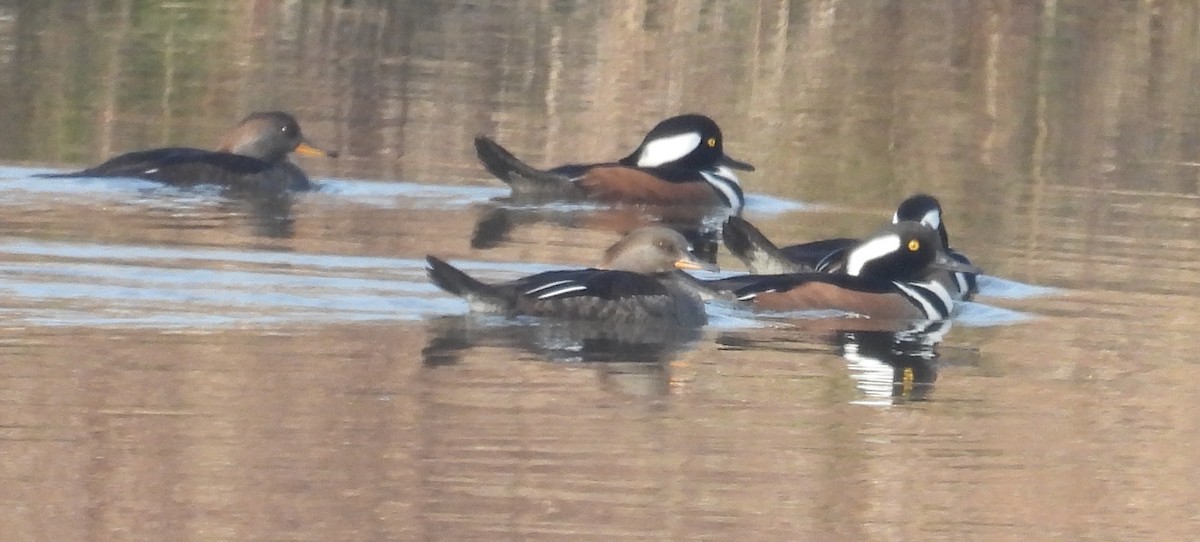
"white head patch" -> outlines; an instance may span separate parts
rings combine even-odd
[[[866,264],[882,257],[900,250],[901,240],[898,234],[889,234],[871,240],[857,247],[850,252],[847,258],[846,271],[847,275],[858,276]]]
[[[645,144],[638,158],[637,167],[656,167],[675,160],[681,159],[696,149],[701,143],[702,139],[699,133],[692,132],[654,139]]]
[[[920,223],[924,224],[934,229],[938,229],[940,225],[940,211],[934,209],[929,211],[921,218]]]
[[[932,209],[924,214],[919,221],[920,223],[937,230],[940,226],[940,211],[937,209]],[[892,223],[895,224],[901,221],[897,212],[893,214]]]

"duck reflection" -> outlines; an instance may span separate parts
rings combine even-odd
[[[835,332],[834,339],[839,354],[846,360],[859,389],[864,393],[865,398],[857,402],[863,404],[891,404],[897,401],[918,401],[927,399],[938,377],[939,355],[936,349],[951,327],[950,321],[920,321],[901,331],[879,330],[840,330]]]
[[[694,347],[702,335],[702,328],[685,326],[655,326],[586,322],[552,321],[541,319],[509,319],[486,315],[470,314],[435,318],[428,322],[428,342],[422,353],[423,364],[428,368],[459,363],[469,349],[490,347],[526,352],[555,363],[589,363],[594,367],[602,385],[623,393],[641,396],[662,396],[669,392],[669,367],[672,360]]]
[[[624,206],[588,209],[567,206],[535,207],[514,207],[501,204],[482,207],[471,237],[471,247],[475,249],[489,249],[502,246],[520,229],[546,223],[559,227],[623,233],[648,225],[662,225],[681,232],[692,245],[696,255],[705,261],[714,262],[719,248],[720,226],[727,217],[727,210],[695,206],[658,207],[650,206]]]
[[[738,349],[759,349],[802,354],[818,354],[828,352],[830,347],[847,362],[851,377],[862,394],[853,403],[872,405],[889,405],[901,402],[926,400],[932,392],[943,363],[938,348],[952,325],[948,320],[908,322],[881,319],[835,318],[790,320],[785,339],[774,331],[764,338],[755,338],[753,334],[723,334],[716,339],[722,346]]]
[[[274,239],[289,239],[295,235],[292,207],[294,198],[290,193],[260,194],[226,191],[221,206],[224,211],[245,217],[246,221],[255,236]]]

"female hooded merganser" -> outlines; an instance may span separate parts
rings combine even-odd
[[[859,243],[859,239],[837,238],[822,240],[779,248],[767,239],[760,231],[747,221],[739,217],[730,217],[723,227],[723,239],[728,249],[746,265],[751,273],[768,274],[794,273],[807,271],[830,272],[841,272],[845,269],[847,252]],[[949,257],[961,263],[971,265],[967,257],[949,247],[946,229],[942,220],[942,209],[937,199],[932,196],[921,194],[909,197],[899,205],[892,218],[893,225],[902,221],[919,222],[937,230],[943,248]],[[939,278],[956,300],[969,300],[977,291],[977,272],[943,272]]]
[[[755,308],[770,310],[840,310],[875,318],[940,320],[949,318],[953,308],[954,299],[944,284],[936,279],[939,270],[977,273],[977,268],[953,259],[943,251],[937,230],[919,222],[901,221],[864,240],[846,252],[844,273],[805,272],[767,275],[745,275],[698,283],[713,291],[730,293],[737,300],[752,303]]]
[[[293,152],[306,156],[337,157],[337,152],[318,149],[305,139],[296,120],[288,113],[273,111],[252,113],[226,134],[216,151],[180,147],[154,149],[123,154],[94,167],[71,173],[48,175],[52,177],[130,177],[156,181],[175,186],[215,185],[254,192],[277,192],[287,190],[306,190],[312,187],[308,178],[301,169],[287,160],[287,155]]]
[[[735,160],[724,153],[722,133],[716,123],[706,115],[686,114],[664,120],[652,129],[633,153],[615,162],[566,165],[546,170],[537,169],[524,163],[491,139],[481,135],[475,138],[477,155],[488,171],[510,185],[515,197],[586,200],[663,205],[725,206],[739,213],[744,204],[744,195],[734,169],[753,171],[753,165]]]
[[[672,281],[660,280],[677,269],[709,269],[713,266],[694,258],[685,238],[677,232],[663,227],[652,226],[635,229],[606,251],[600,268],[549,271],[498,284],[483,283],[436,257],[427,256],[429,276],[436,285],[448,292],[466,299],[473,310],[514,315],[546,316],[567,320],[585,320],[618,323],[659,323],[694,326],[705,324],[706,317],[702,301],[695,295],[675,286]]]

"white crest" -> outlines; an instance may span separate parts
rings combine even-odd
[[[852,276],[858,276],[867,263],[897,251],[901,245],[901,238],[895,234],[889,234],[871,240],[857,247],[850,252],[847,258],[846,273]]]
[[[644,144],[636,165],[642,167],[656,167],[683,158],[696,149],[701,143],[702,139],[699,133],[690,132],[654,139]]]
[[[940,226],[940,211],[937,209],[932,209],[924,214],[919,221],[920,223],[937,230]],[[901,221],[897,212],[893,214],[892,223],[895,224]]]
[[[920,223],[924,224],[934,229],[938,229],[940,226],[940,211],[936,209],[933,209],[929,211],[921,218]]]

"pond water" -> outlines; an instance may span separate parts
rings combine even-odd
[[[1193,538],[1200,524],[1200,419],[1193,413],[1200,393],[1200,240],[1200,7],[1187,2],[864,2],[540,1],[482,2],[123,2],[0,2],[0,392],[0,540],[1029,540],[1177,540]],[[597,336],[596,329],[475,315],[426,280],[424,255],[435,254],[493,281],[554,268],[592,265],[623,230],[659,218],[651,209],[589,205],[515,205],[475,159],[472,138],[485,133],[535,165],[624,157],[659,119],[693,110],[720,122],[729,153],[758,167],[740,177],[750,200],[743,215],[781,242],[867,234],[886,221],[902,198],[923,191],[941,198],[952,243],[986,271],[980,296],[948,323],[915,323],[898,334],[872,329],[870,321],[810,314],[760,316],[716,303],[709,326],[697,331],[634,330]],[[296,158],[318,185],[314,192],[263,201],[130,179],[46,179],[35,174],[75,169],[127,150],[169,145],[212,146],[245,112],[291,110],[313,142],[342,152],[336,160]],[[740,268],[723,249],[714,255],[729,272]],[[720,224],[720,216],[691,217],[702,228]]]

